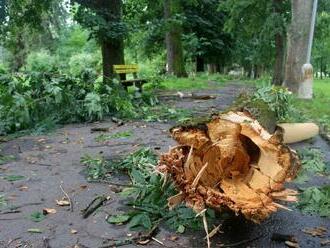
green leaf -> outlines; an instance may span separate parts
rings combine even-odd
[[[185,231],[185,226],[181,225],[179,225],[176,231],[177,232],[181,234],[183,234]]]
[[[24,176],[18,175],[7,175],[9,176],[5,176],[4,179],[10,182],[21,180],[25,178]]]
[[[130,215],[126,214],[120,214],[116,215],[113,215],[107,218],[107,222],[111,224],[113,224],[126,223],[131,217]]]
[[[36,228],[33,228],[26,230],[30,233],[40,233],[44,232],[40,229]]]
[[[139,213],[132,217],[128,224],[129,228],[139,227],[139,226],[143,227],[148,230],[152,228],[152,223],[148,214],[146,213]]]
[[[38,212],[34,212],[30,215],[30,219],[35,222],[40,222],[45,219],[45,215],[42,214],[44,213]]]

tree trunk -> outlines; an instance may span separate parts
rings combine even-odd
[[[275,34],[275,58],[274,71],[272,83],[275,85],[282,85],[284,79],[285,57],[285,50],[284,43],[285,45],[285,40],[283,32],[279,32]],[[275,14],[282,14],[283,12],[283,8],[281,8],[283,4],[283,0],[273,0],[274,10]]]
[[[211,63],[207,65],[208,69],[208,73],[211,74],[213,74],[217,72],[217,65],[213,63]]]
[[[12,61],[10,65],[11,70],[15,72],[18,72],[20,68],[24,65],[27,54],[26,45],[24,41],[24,38],[21,33],[19,33],[16,38],[16,41],[14,47],[12,51],[13,55],[13,57]]]
[[[312,15],[313,4],[313,0],[291,0],[292,10],[292,17],[291,22],[288,33],[287,59],[286,63],[285,74],[285,79],[284,84],[288,89],[294,93],[298,93],[299,85],[303,81],[302,66],[307,62],[308,38],[310,30],[310,26]]]
[[[164,0],[164,15],[167,22],[167,30],[166,34],[165,39],[167,54],[167,70],[168,74],[174,75],[178,77],[186,77],[187,75],[184,66],[183,50],[182,45],[181,37],[182,33],[182,29],[181,25],[171,19],[177,14],[180,13],[181,8],[179,0]]]
[[[102,52],[103,72],[104,82],[108,81],[114,78],[114,76],[113,65],[120,64],[124,64],[124,55],[123,42],[121,41],[114,40],[110,40],[108,41],[103,41],[101,47],[102,45]]]
[[[323,79],[323,60],[321,56],[320,63],[320,79]]]
[[[196,59],[196,72],[204,72],[204,60],[201,56],[197,56]]]
[[[124,64],[124,43],[122,37],[119,37],[115,39],[108,38],[104,38],[101,42],[102,55],[103,69],[103,78],[104,82],[110,82],[108,81],[114,78],[113,65],[118,64]],[[107,22],[121,22],[122,18],[122,0],[113,0],[111,1],[103,1],[103,5],[111,14],[108,15]],[[121,75],[124,76],[126,75]]]

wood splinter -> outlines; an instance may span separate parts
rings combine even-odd
[[[295,152],[282,143],[282,137],[277,133],[273,135],[267,131],[248,112],[230,112],[213,116],[203,123],[178,126],[171,129],[171,135],[178,142],[177,146],[170,148],[169,152],[162,154],[158,166],[159,171],[173,180],[180,193],[173,197],[169,198],[169,206],[172,208],[183,202],[197,213],[201,213],[204,209],[211,208],[217,211],[228,208],[238,214],[242,214],[247,219],[259,223],[265,219],[271,214],[279,209],[284,209],[290,211],[290,209],[275,201],[282,201],[293,202],[297,200],[297,191],[284,189],[284,183],[295,177],[300,167],[300,163]]]

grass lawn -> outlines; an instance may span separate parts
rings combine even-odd
[[[219,74],[214,74],[208,75],[205,73],[201,74],[199,74],[193,77],[192,76],[185,78],[168,77],[161,81],[159,85],[157,85],[157,88],[163,90],[174,90],[178,91],[182,90],[199,89],[208,89],[220,86],[220,85],[224,85],[225,82],[232,80],[232,78],[231,77]],[[144,86],[147,89],[151,87],[152,87],[150,82]],[[209,82],[214,82],[213,84]]]

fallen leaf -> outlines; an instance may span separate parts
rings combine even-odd
[[[28,190],[28,186],[20,186],[18,189],[21,191],[27,191]]]
[[[77,234],[79,232],[77,231],[78,230],[72,229],[70,231],[71,234]]]
[[[178,237],[176,236],[171,236],[169,239],[169,240],[174,241],[178,240]]]
[[[289,241],[285,241],[285,245],[291,248],[300,248],[299,244],[294,242]]]
[[[50,214],[55,214],[57,212],[56,209],[48,208],[44,208],[43,211],[44,216],[45,215]]]
[[[64,199],[60,200],[56,200],[56,204],[60,206],[70,206],[70,202],[68,200]]]
[[[89,186],[85,185],[80,185],[81,190],[82,189],[85,189]]]
[[[330,240],[323,240],[320,242],[321,246],[325,246],[330,245]]]
[[[137,243],[141,245],[145,245],[149,243],[151,240],[149,239],[145,239],[147,240],[140,240],[135,243]]]

